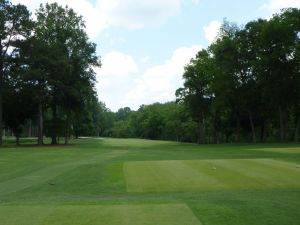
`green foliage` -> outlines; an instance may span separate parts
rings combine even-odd
[[[71,113],[84,113],[80,110],[85,107],[84,105],[93,94],[93,89],[95,78],[93,67],[100,66],[97,56],[95,55],[96,49],[95,44],[89,42],[88,38],[84,30],[85,25],[81,17],[77,16],[75,12],[67,7],[63,8],[54,3],[52,4],[41,5],[40,9],[37,12],[37,20],[35,28],[35,36],[39,41],[43,42],[43,45],[49,47],[52,51],[48,58],[48,62],[50,62],[50,67],[47,68],[48,76],[46,81],[50,99],[49,103],[52,113],[52,124],[54,125],[51,130],[52,141],[55,145],[58,131],[55,125],[59,123],[56,112],[60,109],[65,112],[68,121],[71,119]],[[70,120],[66,123],[67,129],[70,129]],[[67,137],[70,131],[66,130]]]
[[[10,82],[12,69],[13,71],[16,65],[19,66],[20,50],[20,44],[27,38],[31,31],[32,25],[29,12],[25,6],[19,4],[17,5],[12,5],[10,1],[5,0],[1,0],[0,3],[0,146],[2,143],[3,117],[3,104],[5,104],[5,101],[11,101],[3,98],[6,97],[8,93],[5,92],[6,89],[13,89],[9,86]],[[12,124],[10,119],[9,126]],[[10,115],[6,115],[7,119]],[[23,121],[23,118],[19,120]]]
[[[9,85],[9,89],[6,90],[6,94],[4,104],[4,119],[6,128],[11,128],[14,133],[17,139],[17,144],[19,144],[19,138],[23,129],[22,125],[26,122],[26,120],[35,116],[37,112],[36,111],[36,106],[32,100],[32,96],[33,98],[31,87],[27,85],[21,84],[18,82],[14,85]]]
[[[171,102],[163,104],[157,103],[149,105],[144,105],[140,107],[138,111],[132,111],[128,108],[120,109],[118,112],[114,113],[114,122],[109,135],[104,135],[114,137],[131,138],[133,137],[140,138],[158,140],[171,140],[192,142],[196,140],[196,125],[191,116],[184,105]]]
[[[214,66],[213,61],[209,54],[206,50],[202,50],[197,54],[195,59],[192,59],[190,63],[185,68],[185,72],[183,76],[184,81],[184,88],[179,88],[176,92],[177,101],[185,103],[190,110],[195,120],[198,124],[198,143],[205,143],[205,120],[210,108],[213,96],[213,93],[211,89],[211,85],[213,76]]]
[[[36,119],[34,114],[38,112],[39,138],[38,144],[43,144],[43,131],[52,137],[53,144],[57,143],[58,136],[65,136],[65,142],[68,142],[74,123],[71,119],[78,118],[87,112],[83,110],[89,108],[90,101],[94,101],[96,95],[94,90],[95,78],[94,68],[101,65],[96,54],[96,45],[89,41],[82,18],[71,9],[67,7],[61,7],[57,3],[41,5],[36,14],[36,21],[32,22],[28,11],[25,6],[11,4],[9,0],[1,2],[1,19],[0,36],[1,40],[0,73],[0,118],[2,117],[2,95],[3,85],[7,86],[4,105],[5,118],[10,120],[5,123],[11,130],[22,126],[26,119]],[[12,110],[22,106],[26,104],[23,114]],[[25,92],[29,87],[32,91],[29,98]],[[92,121],[98,121],[100,118],[92,118]],[[89,112],[94,116],[98,112]],[[0,134],[2,138],[2,128]],[[2,123],[0,119],[0,128]]]
[[[300,30],[299,25],[300,9],[284,9],[268,21],[261,19],[247,23],[244,28],[225,21],[215,42],[206,50],[200,51],[195,58],[186,66],[184,76],[184,87],[177,90],[176,94],[178,101],[182,101],[189,109],[193,116],[194,120],[198,122],[198,143],[212,142],[217,143],[221,141],[249,141],[256,142],[258,133],[262,142],[267,140],[298,141],[298,135],[300,127],[299,112],[299,83],[300,75],[298,67],[299,63],[298,51]]]

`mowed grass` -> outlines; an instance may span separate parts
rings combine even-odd
[[[181,225],[185,224],[194,225],[202,225],[199,221],[188,207],[183,204],[165,204],[153,205],[150,204],[146,205],[127,205],[83,206],[29,206],[19,206],[15,207],[9,206],[0,207],[0,220],[2,225],[18,224],[19,225],[71,225],[78,224],[111,225]]]
[[[72,141],[74,145],[65,147],[32,147],[33,139],[22,139],[23,143],[29,146],[15,147],[10,139],[5,147],[0,148],[0,225],[105,225],[167,225],[176,224],[199,225],[300,225],[300,144],[240,144],[206,145],[186,144],[171,142],[128,139],[111,139],[87,138]]]
[[[277,160],[267,159],[227,159],[225,160],[192,160],[178,161],[179,160],[166,161],[128,162],[124,164],[124,171],[127,183],[127,191],[132,192],[144,192],[191,191],[208,191],[232,189],[251,189],[280,188],[300,188],[300,168],[294,163],[285,162]]]
[[[300,154],[300,148],[256,148],[253,150],[260,151],[264,151],[269,152],[280,153],[289,154],[287,153],[292,154]]]

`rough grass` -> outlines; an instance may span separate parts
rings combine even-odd
[[[85,225],[101,224],[114,225],[156,224],[161,225],[176,224],[231,225],[299,225],[300,217],[300,167],[300,144],[257,144],[207,145],[181,144],[170,142],[123,139],[104,139],[92,138],[73,141],[74,146],[60,147],[31,147],[32,139],[21,140],[30,147],[15,147],[8,141],[6,147],[0,148],[0,225],[56,225],[60,224]]]

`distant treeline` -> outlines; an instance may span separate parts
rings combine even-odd
[[[169,140],[189,142],[195,142],[197,139],[197,124],[193,119],[191,115],[185,106],[181,104],[177,104],[173,102],[163,104],[157,103],[150,105],[143,105],[136,112],[127,107],[119,109],[117,113],[107,112],[104,114],[104,118],[109,118],[107,124],[110,123],[110,126],[103,130],[102,136],[106,136],[128,138],[140,138],[158,140]]]
[[[113,119],[112,127],[102,134],[117,137],[135,137],[155,139],[165,139],[203,143],[238,142],[246,141],[251,142],[279,141],[283,142],[292,141],[299,141],[300,113],[300,10],[293,8],[283,10],[268,20],[261,19],[247,23],[243,28],[225,21],[216,40],[206,49],[201,50],[186,66],[183,76],[184,86],[176,91],[177,103],[157,104],[142,106],[138,111],[133,112],[128,108],[120,109],[117,113],[109,116]]]

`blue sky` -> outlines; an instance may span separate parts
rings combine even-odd
[[[300,0],[253,0],[249,1],[233,0],[56,0],[60,5],[68,5],[85,19],[87,27],[87,31],[92,41],[98,45],[97,52],[101,56],[103,67],[96,69],[97,77],[97,90],[99,99],[105,102],[108,108],[114,111],[122,107],[128,106],[135,110],[142,104],[175,100],[175,90],[181,86],[183,82],[181,78],[185,64],[202,48],[206,48],[213,40],[224,18],[231,22],[241,25],[258,18],[268,18],[282,8],[289,7],[300,7]],[[15,3],[21,3],[27,5],[33,12],[40,4],[48,1],[42,0],[11,0]]]

